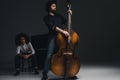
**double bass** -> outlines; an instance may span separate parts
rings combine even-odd
[[[59,49],[58,49],[57,53],[52,56],[51,61],[51,71],[58,76],[65,77],[72,77],[74,76],[79,72],[80,68],[80,55],[79,55],[75,53],[77,49],[79,44],[78,43],[80,42],[80,38],[77,33],[73,30],[72,31],[71,24],[71,15],[68,11],[68,19],[67,28],[64,30],[69,31],[67,32],[71,35],[67,37],[66,36],[60,33],[58,33],[56,41]],[[67,5],[69,11],[70,9],[71,11],[71,5],[69,1]]]

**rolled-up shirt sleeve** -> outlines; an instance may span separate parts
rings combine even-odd
[[[19,54],[20,54],[20,46],[17,46],[16,53]]]
[[[29,41],[29,46],[31,50],[31,54],[35,54],[35,51],[31,43]]]

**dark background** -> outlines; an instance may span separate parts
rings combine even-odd
[[[72,26],[80,36],[81,40],[80,41],[80,45],[79,50],[80,48],[81,63],[98,63],[96,64],[106,63],[104,64],[111,63],[119,64],[120,59],[120,13],[120,9],[119,0],[114,1],[112,0],[71,0],[72,4],[72,9],[73,13],[72,18]],[[21,33],[19,32],[24,32],[30,35],[31,36],[35,35],[39,35],[48,33],[48,30],[43,21],[43,15],[44,17],[46,13],[45,10],[45,2],[48,0],[1,0],[0,3],[1,3],[0,16],[0,65],[0,70],[2,70],[8,68],[14,69],[14,57],[16,49],[14,39],[16,34]],[[59,12],[64,15],[65,11],[66,11],[65,0],[57,0],[58,2],[58,12]]]

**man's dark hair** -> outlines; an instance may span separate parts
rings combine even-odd
[[[24,33],[20,33],[16,35],[15,40],[16,46],[20,45],[21,44],[20,39],[22,37],[26,38],[25,39],[26,44],[28,44],[30,41],[30,39],[28,35]]]
[[[56,1],[55,0],[51,0],[47,2],[46,5],[46,11],[49,12],[50,11],[50,7],[52,4],[56,4]]]

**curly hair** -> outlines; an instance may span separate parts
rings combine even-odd
[[[55,0],[51,0],[47,2],[46,5],[46,12],[49,12],[50,10],[50,6],[53,4],[57,4]]]
[[[26,44],[28,44],[30,41],[30,39],[28,35],[24,33],[20,33],[16,35],[15,40],[16,46],[20,45],[21,44],[20,39],[22,37],[26,38],[25,39]]]

